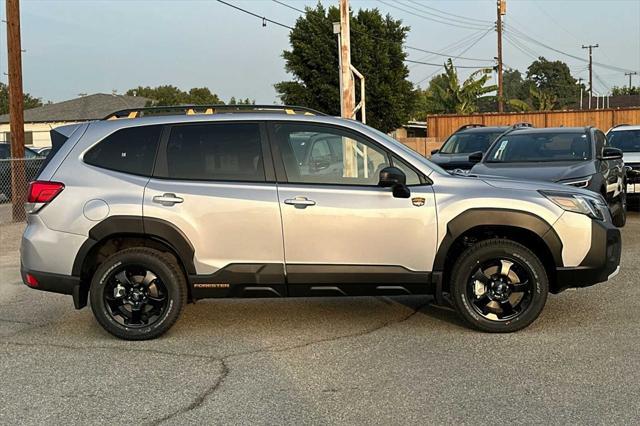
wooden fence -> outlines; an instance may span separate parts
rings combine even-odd
[[[609,128],[619,124],[640,124],[640,108],[623,109],[582,110],[568,111],[548,111],[517,113],[493,113],[466,115],[439,115],[427,116],[427,130],[429,138],[439,141],[443,141],[460,127],[467,124],[482,124],[488,126],[498,126],[511,125],[521,122],[527,122],[537,127],[556,127],[561,126],[568,127],[595,126],[606,132]]]
[[[397,138],[402,143],[425,157],[429,158],[432,150],[436,149],[440,149],[443,141],[438,141],[434,138],[409,137],[405,138]]]

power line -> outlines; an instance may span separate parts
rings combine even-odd
[[[470,42],[473,42],[478,35],[482,34],[482,30],[473,33],[465,36],[459,40],[450,44],[440,49],[441,53],[450,49],[456,49],[465,45]],[[428,61],[432,59],[438,55],[427,55],[422,57],[418,58],[419,61]],[[494,28],[489,28],[490,31]],[[490,62],[487,59],[486,62]],[[485,62],[485,60],[482,61]]]
[[[461,54],[473,47],[476,44],[489,33],[492,29],[489,29],[488,31],[483,34],[477,39],[469,46],[465,48],[466,49],[461,52]],[[425,81],[426,80],[431,78],[443,68],[445,66],[441,66],[441,67],[437,69],[433,72],[428,75],[417,82],[416,84],[419,85]],[[484,69],[481,67],[477,68],[480,69]]]
[[[303,13],[306,13],[306,11],[295,7],[278,0],[271,0],[274,2],[281,5],[293,10]]]
[[[535,61],[536,60],[538,59],[540,55],[537,55],[534,51],[530,49],[526,46],[522,44],[515,39],[510,36],[509,34],[505,33],[504,36],[505,40],[519,51],[523,53]]]
[[[446,51],[450,49],[455,49],[475,40],[475,38],[483,32],[480,30],[464,37],[461,39],[442,48],[440,51]],[[433,59],[436,55],[428,55],[418,58],[421,62],[422,60],[427,61]]]
[[[506,28],[511,34],[513,36],[523,41],[527,41],[538,45],[555,52],[574,59],[578,60],[582,62],[588,62],[588,60],[581,57],[561,50],[548,45],[537,40],[509,25],[507,25]],[[603,68],[624,72],[633,71],[628,69],[602,63],[596,62],[594,60],[593,65]]]
[[[455,59],[475,61],[484,62],[493,62],[493,60],[484,59],[476,58],[466,57],[459,55],[453,55],[442,52],[437,52],[405,45],[405,48],[412,50],[420,51],[426,53],[433,55],[450,58]],[[488,29],[482,29],[488,32],[492,30],[492,28]]]
[[[261,19],[263,23],[263,26],[265,26],[265,21],[291,30],[295,29],[292,27],[287,25],[259,15],[222,0],[215,0],[220,3],[257,18]]]
[[[492,67],[480,65],[472,65],[474,66],[466,65],[454,65],[454,68],[478,69],[488,68],[492,68]],[[424,65],[443,67],[443,64],[435,63],[431,63],[413,60],[407,59],[403,61],[407,62]]]
[[[425,5],[414,0],[408,0],[409,2],[417,5],[425,9],[432,10],[441,14],[470,21],[473,21],[485,24],[490,23],[492,21],[474,18],[466,17],[467,16],[458,15],[438,9]],[[443,17],[446,19],[451,19],[446,16]]]
[[[433,51],[404,44],[404,47],[409,50],[412,50],[430,54],[433,55],[445,57],[449,57],[455,59],[474,61],[485,62],[492,62],[492,60],[451,55],[446,53]],[[355,33],[366,35],[372,38],[380,41],[387,42],[385,38],[376,36],[369,33],[351,28],[351,31]],[[300,12],[302,13],[306,13],[306,11],[296,8],[278,0],[271,0],[274,2],[281,5]],[[251,13],[254,16],[259,16],[259,15]],[[486,27],[482,29],[482,30],[486,30]]]
[[[383,0],[376,0],[379,2],[388,6],[402,11],[411,15],[413,15],[426,20],[439,23],[446,25],[460,28],[471,29],[483,29],[483,26],[476,24],[463,25],[446,21],[442,21],[416,12],[423,12],[416,8],[413,8],[414,11],[408,10],[394,4],[391,4]],[[411,7],[404,4],[401,4],[406,7]]]
[[[409,4],[403,3],[398,0],[396,2],[402,6],[418,12],[421,14],[425,14],[430,17],[433,17],[439,19],[443,19],[449,23],[455,23],[465,25],[486,25],[491,23],[490,21],[480,20],[474,20],[475,22],[470,21],[463,17],[462,19],[455,17],[452,15],[449,16],[445,15],[443,16],[439,14],[421,8],[419,9]],[[408,0],[409,3],[413,3],[420,7],[424,6],[416,1]]]

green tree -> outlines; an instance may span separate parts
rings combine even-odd
[[[221,104],[223,103],[216,94],[212,93],[207,87],[199,88],[193,88],[186,92],[172,85],[162,85],[157,87],[141,86],[127,91],[125,95],[132,96],[141,96],[149,99],[148,106],[157,106],[180,105],[194,104],[198,105],[211,104]]]
[[[235,97],[231,97],[231,98],[228,103],[230,105],[255,105],[255,99],[251,99],[247,98],[244,99],[240,98],[236,99]]]
[[[493,92],[497,90],[497,86],[493,85],[486,86],[491,75],[485,70],[479,70],[473,73],[461,84],[456,70],[450,58],[444,65],[445,70],[444,74],[439,75],[432,79],[427,90],[427,104],[433,113],[447,113],[470,114],[478,111],[478,107],[479,99],[485,97],[484,95]]]
[[[529,89],[529,96],[527,100],[515,99],[508,99],[509,110],[522,112],[529,111],[549,111],[554,109],[558,101],[556,96],[548,91],[542,90],[532,85]]]
[[[626,86],[621,87],[615,86],[612,89],[612,95],[614,96],[629,95],[640,95],[640,86],[634,86],[630,87]]]
[[[570,70],[567,64],[561,61],[548,61],[544,57],[540,57],[528,67],[527,74],[527,80],[533,84],[538,90],[539,96],[544,96],[546,100],[556,99],[552,106],[557,109],[561,109],[576,105],[580,91],[580,86],[575,78],[571,75]]]
[[[377,9],[361,10],[351,16],[351,62],[365,77],[367,123],[384,132],[388,132],[399,127],[410,119],[416,103],[416,96],[412,84],[408,79],[409,72],[404,63],[406,56],[402,45],[409,29],[389,16],[382,16]],[[334,115],[339,115],[340,109],[337,41],[333,29],[333,23],[340,20],[338,8],[332,6],[326,9],[319,2],[315,9],[307,8],[305,16],[299,18],[290,34],[291,50],[283,52],[286,70],[294,76],[294,80],[275,83],[276,90],[283,103],[309,107]]]
[[[0,114],[5,114],[9,113],[9,93],[8,86],[5,84],[0,82]],[[24,108],[25,110],[42,106],[43,104],[41,98],[36,98],[25,92],[23,96]]]

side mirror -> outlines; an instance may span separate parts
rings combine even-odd
[[[441,150],[437,149],[435,149],[431,151],[431,155],[433,155],[439,152]]]
[[[380,171],[378,186],[387,188],[390,187],[393,191],[393,196],[396,198],[410,198],[410,191],[406,184],[406,176],[403,171],[395,167],[386,167]]]
[[[468,157],[468,161],[475,164],[481,162],[483,157],[483,153],[480,151],[472,153]]]
[[[604,147],[600,159],[603,160],[613,160],[622,159],[623,157],[623,151],[617,148],[611,147]]]
[[[393,187],[396,185],[406,185],[406,176],[403,171],[398,168],[394,167],[386,167],[380,171],[379,180],[379,186],[384,187]]]

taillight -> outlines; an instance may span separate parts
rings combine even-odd
[[[65,188],[64,183],[44,181],[34,181],[29,184],[27,203],[49,203]]]
[[[25,281],[28,286],[33,288],[38,287],[39,284],[37,279],[32,275],[30,274],[26,274],[26,278]]]

